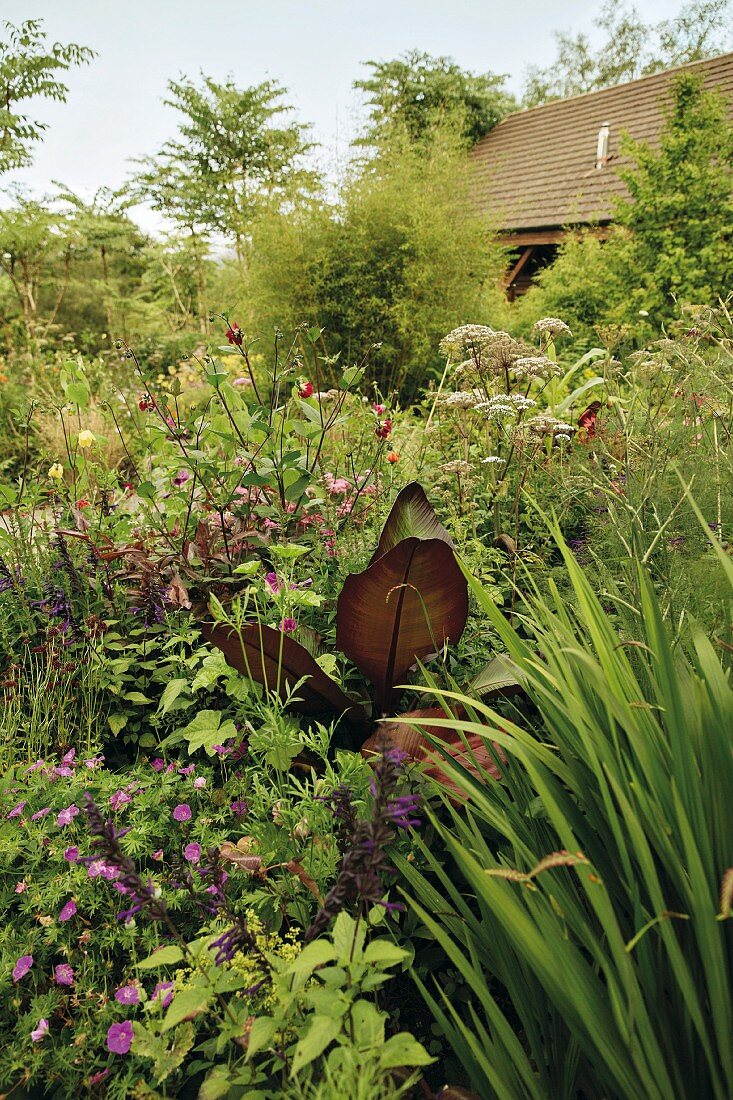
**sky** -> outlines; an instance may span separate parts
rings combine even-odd
[[[554,56],[553,30],[584,31],[594,37],[593,19],[601,0],[563,0],[562,4],[535,0],[0,0],[0,20],[18,24],[29,18],[42,20],[50,39],[92,46],[98,55],[91,64],[66,74],[69,92],[66,104],[37,100],[32,114],[49,125],[43,143],[36,146],[33,167],[6,176],[3,183],[20,183],[38,195],[50,190],[55,179],[88,198],[100,186],[118,187],[132,170],[131,158],[151,153],[175,133],[176,113],[163,104],[167,79],[204,72],[218,80],[231,75],[242,87],[273,78],[286,87],[299,119],[313,125],[313,137],[321,144],[320,165],[333,174],[348,156],[348,145],[361,121],[359,96],[351,83],[366,73],[361,64],[367,60],[390,60],[411,49],[450,56],[465,69],[509,74],[506,87],[519,94],[529,64],[549,65]],[[641,0],[639,7],[648,22],[676,15],[682,0]],[[146,228],[156,228],[156,214],[138,209],[137,220]]]

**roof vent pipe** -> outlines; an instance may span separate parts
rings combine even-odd
[[[599,130],[598,136],[596,156],[596,169],[602,169],[609,159],[608,154],[610,131],[610,122],[603,122]]]

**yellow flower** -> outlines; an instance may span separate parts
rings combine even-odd
[[[96,442],[96,438],[91,430],[87,429],[80,431],[77,440],[79,448],[88,449]]]
[[[64,469],[62,464],[56,462],[51,465],[48,471],[48,477],[53,480],[60,481],[63,477]]]

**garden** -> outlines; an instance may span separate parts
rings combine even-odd
[[[338,217],[310,195],[266,202],[247,222],[242,190],[227,214],[183,168],[184,148],[171,145],[137,177],[180,221],[178,237],[145,241],[124,208],[76,212],[19,196],[0,212],[4,303],[0,416],[0,1095],[20,1100],[197,1098],[408,1100],[727,1100],[733,1088],[733,753],[733,309],[723,256],[729,244],[733,136],[718,100],[693,81],[680,81],[661,151],[642,157],[615,237],[574,237],[526,297],[508,304],[496,281],[505,255],[496,242],[475,257],[475,281],[466,280],[466,255],[488,232],[464,206],[465,112],[425,133],[380,131],[346,187]],[[708,250],[692,265],[687,221],[657,267],[647,197],[684,160],[691,194],[708,194]],[[459,77],[414,56],[405,64],[456,89]],[[372,123],[385,126],[380,67],[372,65]],[[204,242],[229,224],[231,253],[218,260]],[[193,112],[213,103],[236,108],[210,81]],[[483,107],[500,102],[494,77],[482,85]],[[306,186],[290,161],[282,170],[298,192]],[[208,230],[191,205],[212,210]],[[191,105],[192,84],[171,93]]]

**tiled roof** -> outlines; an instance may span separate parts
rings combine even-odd
[[[508,116],[476,144],[471,154],[476,168],[475,193],[480,207],[490,213],[493,222],[508,232],[610,221],[614,197],[624,195],[626,190],[615,169],[629,163],[620,153],[621,133],[628,132],[632,138],[657,143],[663,119],[664,103],[675,75],[685,71],[702,73],[706,87],[716,87],[729,97],[733,115],[733,52],[722,56],[682,66],[624,84],[535,107]],[[598,134],[603,123],[610,123],[609,161],[601,170],[595,167]]]

